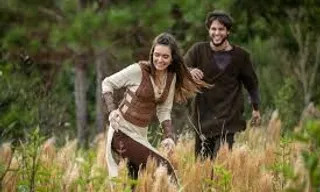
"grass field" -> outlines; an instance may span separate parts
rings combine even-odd
[[[128,178],[125,163],[120,164],[120,176],[112,181],[113,185],[111,188],[105,161],[105,144],[104,135],[98,135],[89,150],[77,150],[77,141],[69,141],[62,147],[56,148],[54,137],[38,143],[37,139],[30,143],[22,144],[14,152],[9,143],[2,144],[0,151],[0,168],[2,191],[6,192],[13,191],[111,191],[119,192],[131,191],[130,184],[136,183],[135,191],[148,192],[168,192],[179,191],[192,192],[209,191],[254,192],[303,191],[310,191],[310,181],[301,156],[301,150],[306,149],[306,145],[289,138],[281,138],[281,122],[275,114],[265,127],[250,128],[236,136],[236,142],[232,151],[228,151],[226,146],[222,147],[217,157],[214,161],[207,160],[203,161],[196,160],[194,156],[194,140],[192,134],[182,136],[177,144],[175,151],[169,158],[174,166],[179,179],[180,185],[176,186],[169,182],[165,169],[156,167],[154,162],[150,161],[145,171],[141,173],[138,181],[133,181]]]

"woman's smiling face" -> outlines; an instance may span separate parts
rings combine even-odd
[[[166,70],[171,63],[172,61],[172,56],[170,47],[166,45],[158,44],[156,45],[155,45],[152,57],[153,57],[153,64],[156,70],[161,71],[162,71]]]

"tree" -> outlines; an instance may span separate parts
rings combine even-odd
[[[292,35],[297,48],[297,52],[291,53],[285,52],[283,57],[283,61],[286,65],[286,69],[289,69],[290,73],[294,75],[299,82],[303,93],[303,97],[304,107],[308,106],[312,99],[314,95],[316,76],[319,70],[320,56],[320,38],[316,35],[315,31],[309,31],[306,25],[307,19],[304,14],[305,13],[303,9],[301,9],[297,12],[288,12],[290,20],[289,24],[290,28],[291,35]]]
[[[96,74],[96,119],[97,133],[102,132],[104,131],[105,123],[105,117],[103,108],[104,104],[102,97],[102,91],[101,93],[102,88],[101,84],[103,79],[106,76],[105,71],[103,67],[104,66],[108,65],[107,56],[107,52],[103,50],[98,50],[95,56]],[[110,3],[110,1],[108,0],[100,0],[99,3],[98,14],[100,14],[99,12],[101,11],[105,11]]]

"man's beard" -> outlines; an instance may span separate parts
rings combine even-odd
[[[222,39],[219,43],[214,43],[213,39],[211,36],[211,41],[214,46],[217,47],[218,47],[224,44],[228,38],[228,34],[226,37]]]

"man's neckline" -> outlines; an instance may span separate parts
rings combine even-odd
[[[213,46],[211,41],[209,41],[209,45],[210,49],[214,52],[228,52],[234,50],[234,46],[228,42],[228,45],[225,49],[217,50],[214,49],[214,46]]]

